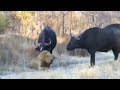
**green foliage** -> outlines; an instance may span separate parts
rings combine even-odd
[[[39,27],[36,20],[35,19],[35,11],[17,11],[16,13],[16,17],[20,19],[22,24],[22,30],[20,32],[21,34],[27,36],[31,33],[31,29],[32,27],[36,29],[34,30],[38,30],[39,28]]]
[[[7,17],[1,14],[0,15],[0,34],[5,32],[6,31],[9,24]]]
[[[25,23],[32,21],[32,19],[34,12],[30,11],[17,11],[16,14],[17,18],[18,17]]]

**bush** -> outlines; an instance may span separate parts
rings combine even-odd
[[[4,33],[7,29],[8,25],[9,25],[7,17],[1,14],[0,15],[0,34]]]
[[[7,35],[5,36],[0,37],[0,73],[1,75],[2,71],[20,71],[24,70],[24,67],[27,67],[28,63],[29,65],[29,60],[30,60],[36,56],[31,55],[32,52],[34,52],[34,48],[33,40],[29,38],[21,37],[23,36],[13,35]],[[33,46],[33,49],[30,48],[32,48]]]

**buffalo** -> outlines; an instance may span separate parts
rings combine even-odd
[[[53,49],[56,47],[57,41],[56,34],[53,29],[48,26],[45,26],[39,35],[38,42],[37,39],[34,41],[35,46],[36,46],[35,50],[40,52],[44,50],[46,50],[50,52],[52,54]],[[37,41],[37,42],[36,43],[36,41]]]
[[[112,50],[112,51],[114,55],[114,60],[117,60],[118,58],[118,57],[120,50],[120,24],[111,24],[103,28],[95,27],[90,28],[86,30],[78,36],[74,36],[72,35],[70,40],[66,48],[68,51],[73,50],[78,48],[85,49],[89,52],[91,57],[90,60],[90,65],[93,66],[95,65],[95,54],[97,51],[100,52],[106,52],[106,53],[111,50]]]

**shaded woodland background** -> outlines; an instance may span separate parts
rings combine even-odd
[[[66,46],[69,41],[70,37],[71,32],[72,33],[76,35],[78,35],[88,28],[96,26],[101,27],[103,27],[109,24],[114,23],[119,23],[120,21],[120,11],[0,11],[0,34],[3,35],[13,34],[18,35],[29,38],[34,40],[34,39],[38,38],[38,36],[41,31],[41,25],[43,22],[47,24],[53,28],[57,35],[57,41],[58,43],[55,49],[55,53],[56,51],[60,56],[63,52],[64,53],[71,55],[85,56],[89,54],[84,50],[77,50],[69,52],[66,51]]]

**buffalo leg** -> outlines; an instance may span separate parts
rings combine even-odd
[[[49,52],[52,54],[52,51]]]
[[[90,65],[93,66],[95,65],[95,52],[93,51],[88,50],[89,54],[90,52],[91,57],[90,61]]]
[[[114,49],[112,50],[114,55],[114,60],[117,60],[118,58],[119,53],[118,52],[118,51]]]
[[[90,62],[91,66],[94,66],[95,64],[95,52],[93,52],[92,51],[91,56]]]

